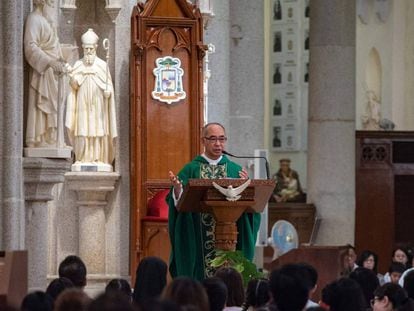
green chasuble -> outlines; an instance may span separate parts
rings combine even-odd
[[[187,276],[199,280],[212,276],[214,272],[207,265],[206,260],[214,258],[214,234],[215,220],[210,214],[204,213],[200,213],[178,212],[175,207],[171,189],[170,193],[167,198],[169,209],[168,226],[171,244],[171,252],[169,269],[172,277],[183,276]],[[178,176],[184,186],[187,184],[189,179],[198,178],[210,179],[219,178],[239,178],[239,172],[243,169],[239,165],[231,161],[224,154],[218,165],[210,165],[204,157],[198,156],[189,163],[179,172]],[[243,251],[245,257],[251,260],[253,259],[257,234],[260,223],[260,214],[256,213],[252,214],[244,213],[237,222],[238,234],[237,244],[236,248]]]

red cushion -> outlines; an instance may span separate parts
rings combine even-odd
[[[156,193],[156,195],[148,201],[147,216],[151,216],[158,217],[166,219],[168,218],[168,209],[169,209],[168,205],[166,201],[166,198],[169,192],[169,189],[165,189]]]

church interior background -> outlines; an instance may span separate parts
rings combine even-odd
[[[316,206],[316,215],[322,219],[316,241],[317,245],[342,245],[355,242],[356,168],[355,133],[359,130],[381,130],[394,122],[396,131],[410,131],[414,129],[414,108],[412,104],[414,76],[414,3],[409,0],[358,0],[354,1],[332,0],[193,0],[204,16],[204,44],[211,44],[205,59],[204,71],[209,75],[204,120],[223,123],[229,136],[228,149],[233,154],[252,155],[256,149],[267,149],[272,175],[279,169],[279,159],[290,158],[292,167],[297,171],[308,202]],[[130,278],[131,247],[136,241],[131,240],[130,171],[130,100],[131,18],[137,0],[55,0],[54,16],[60,42],[81,47],[80,37],[88,28],[93,28],[101,40],[107,37],[111,43],[109,65],[114,86],[118,129],[115,151],[114,172],[95,176],[85,181],[70,172],[72,159],[32,158],[23,156],[28,90],[29,66],[24,57],[23,42],[25,20],[32,9],[32,1],[2,0],[0,4],[1,17],[0,48],[0,154],[1,160],[0,197],[0,250],[29,250],[29,289],[44,288],[49,280],[56,276],[58,263],[69,254],[77,254],[84,258],[88,267],[88,286],[91,291],[100,289],[106,281],[114,277]],[[247,168],[252,177],[254,169],[252,160],[240,160],[240,164]],[[104,60],[105,51],[100,44],[97,53]],[[97,207],[91,214],[89,205]],[[75,53],[72,62],[81,57]]]

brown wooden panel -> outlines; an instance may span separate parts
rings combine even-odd
[[[135,271],[137,265],[144,254],[148,253],[148,246],[143,239],[142,218],[146,216],[146,205],[148,201],[156,192],[169,187],[168,170],[177,171],[201,151],[201,145],[200,130],[203,124],[203,58],[205,54],[206,47],[203,43],[203,27],[201,15],[198,9],[184,0],[150,0],[143,4],[139,4],[134,8],[131,20],[131,44],[132,48],[131,63],[131,134],[131,182],[131,271]],[[179,58],[181,62],[181,67],[184,71],[183,80],[183,87],[186,93],[186,98],[171,104],[163,103],[153,99],[151,93],[153,91],[155,78],[153,72],[156,65],[156,58],[170,56]]]
[[[309,243],[314,225],[315,219],[316,210],[315,206],[311,204],[301,203],[277,203],[271,202],[268,206],[268,228],[269,236],[271,231],[272,227],[276,221],[280,220],[284,220],[288,221],[293,224],[298,233],[299,243]],[[269,262],[272,260],[274,252],[272,247],[266,247],[264,250],[264,261]]]
[[[397,131],[393,132],[377,131],[357,131],[356,136],[356,216],[355,241],[358,252],[369,249],[379,254],[379,272],[385,272],[388,268],[392,250],[397,244],[403,243],[412,244],[414,239],[409,233],[412,227],[414,214],[411,202],[414,198],[412,191],[414,184],[414,163],[410,163],[410,157],[400,154],[406,147],[414,143],[414,132],[405,132]]]

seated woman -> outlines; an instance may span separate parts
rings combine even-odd
[[[360,267],[362,267],[371,270],[377,275],[380,285],[382,285],[385,283],[384,280],[384,276],[377,271],[378,263],[378,255],[375,253],[369,250],[364,250],[366,251],[361,252],[356,262],[356,264]]]

